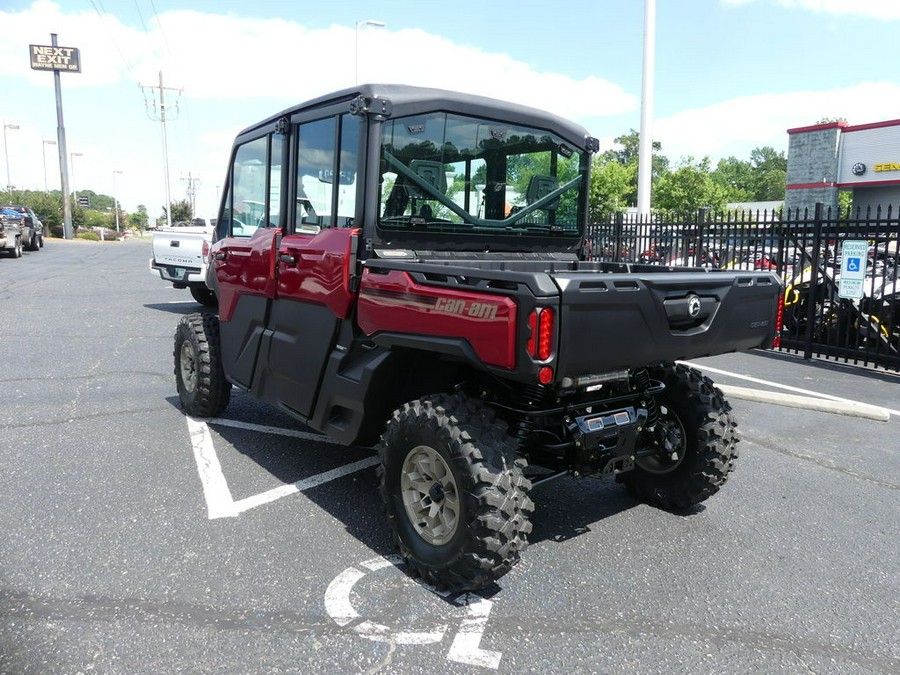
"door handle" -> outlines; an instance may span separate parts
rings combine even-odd
[[[281,253],[279,256],[279,260],[283,263],[290,265],[295,265],[297,262],[296,258],[292,255],[287,253]]]

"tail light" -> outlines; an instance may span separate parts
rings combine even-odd
[[[546,360],[550,358],[552,351],[555,313],[553,309],[545,308],[540,311],[538,319],[538,335],[537,356],[539,360]]]
[[[204,239],[202,243],[202,257],[204,261],[208,261],[210,249],[210,245],[208,241]]]
[[[527,323],[529,330],[529,336],[526,347],[528,353],[535,361],[546,361],[552,357],[553,350],[555,327],[555,311],[551,308],[539,308],[532,311],[528,316]],[[538,379],[541,384],[549,384],[553,381],[554,373],[553,368],[545,365],[539,369]]]

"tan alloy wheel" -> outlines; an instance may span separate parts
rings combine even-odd
[[[185,340],[182,344],[180,352],[180,372],[183,385],[186,392],[191,393],[195,391],[198,383],[198,376],[193,348],[189,341]]]
[[[401,477],[401,490],[404,506],[408,517],[418,533],[427,543],[437,546],[445,544],[451,540],[458,527],[460,511],[460,501],[457,485],[449,466],[437,451],[428,446],[420,445],[410,451],[403,463]]]

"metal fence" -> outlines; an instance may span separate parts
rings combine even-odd
[[[900,238],[900,214],[895,206],[863,211],[834,212],[819,205],[814,209],[795,212],[739,212],[711,214],[703,209],[689,217],[653,216],[650,220],[619,214],[613,222],[589,226],[588,255],[595,260],[728,269],[769,270],[777,272],[784,282],[784,310],[779,349],[802,354],[806,360],[816,355],[845,362],[900,371],[900,282],[898,278],[898,242]],[[841,249],[845,241],[867,241],[868,258],[861,299],[840,298]]]

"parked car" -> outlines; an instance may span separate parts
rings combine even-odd
[[[15,211],[22,215],[24,222],[24,227],[22,235],[22,245],[25,250],[33,251],[37,251],[44,245],[43,236],[43,224],[31,208],[21,205],[11,205],[3,208]]]
[[[19,213],[11,209],[4,208],[0,208],[0,250],[6,253],[9,257],[18,258],[22,256],[22,234],[24,227],[24,217]]]

